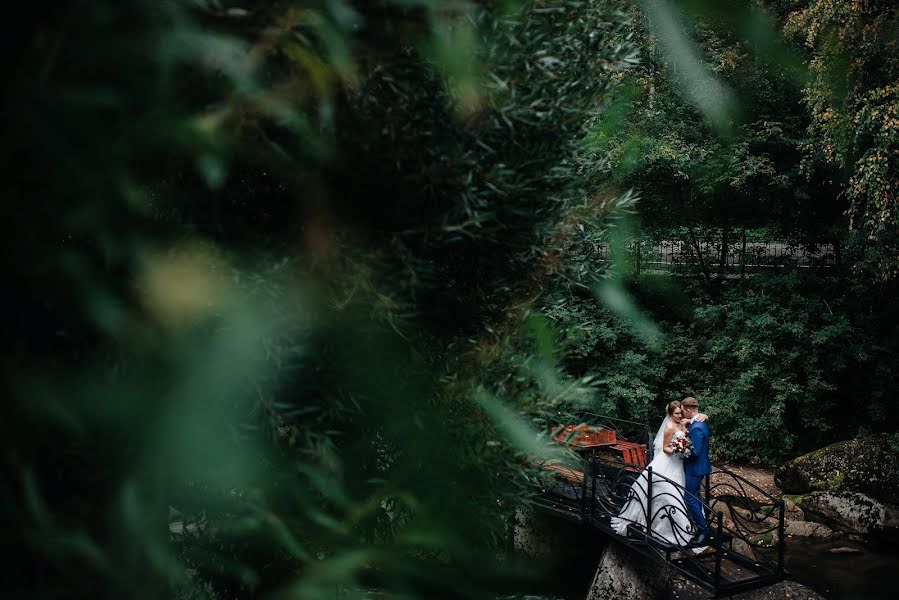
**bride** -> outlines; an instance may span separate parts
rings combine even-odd
[[[683,497],[685,478],[682,460],[675,456],[670,444],[676,438],[686,436],[688,422],[683,417],[680,401],[672,401],[666,407],[667,414],[653,442],[654,458],[635,480],[626,496],[627,500],[620,512],[610,522],[615,533],[626,535],[628,525],[635,524],[642,527],[646,525],[648,469],[652,467],[652,482],[651,523],[649,530],[656,537],[676,546],[688,545],[694,533]],[[705,420],[705,415],[700,415],[699,420]]]

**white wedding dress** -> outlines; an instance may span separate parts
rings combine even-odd
[[[683,490],[685,479],[682,460],[672,454],[667,454],[662,451],[662,442],[665,429],[670,419],[666,417],[654,441],[654,456],[647,468],[642,471],[631,487],[624,505],[619,514],[611,519],[611,526],[616,533],[626,535],[628,525],[633,524],[645,527],[647,519],[649,468],[652,468],[651,533],[656,537],[670,544],[679,546],[688,544],[695,532],[688,516],[687,508],[684,501]],[[683,436],[682,432],[675,432],[675,436]]]

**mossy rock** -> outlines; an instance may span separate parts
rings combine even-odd
[[[731,596],[732,600],[767,600],[773,598],[781,599],[786,598],[794,600],[824,600],[824,597],[813,590],[801,584],[791,581],[782,581],[773,585],[741,593]]]
[[[751,538],[750,542],[756,546],[767,547],[774,545],[775,541],[775,537],[774,532],[770,531],[765,533],[756,535]]]
[[[788,536],[814,539],[828,539],[834,536],[835,532],[831,528],[824,524],[808,521],[786,521],[786,533]]]
[[[858,492],[887,503],[899,504],[899,458],[893,448],[894,436],[882,434],[837,443],[799,457],[781,466],[775,474],[775,481],[783,492],[791,494],[805,494],[816,491],[837,491]]]
[[[652,560],[618,543],[611,543],[603,553],[587,595],[587,600],[618,600],[622,598],[641,598],[649,600],[667,598],[665,591],[672,579],[672,571],[662,568]]]
[[[802,505],[810,521],[824,524],[842,531],[858,534],[873,534],[893,540],[899,533],[899,507],[881,502],[862,493],[845,492],[815,492],[804,496]]]

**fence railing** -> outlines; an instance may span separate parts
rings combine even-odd
[[[730,275],[756,272],[792,266],[803,268],[824,268],[834,266],[839,260],[833,244],[811,246],[778,241],[752,242],[729,244],[723,253],[721,241],[659,240],[642,240],[630,241],[624,248],[631,269],[638,273],[648,271],[664,271],[683,274],[691,274],[703,272]],[[607,246],[599,246],[597,250],[599,263],[608,263],[611,259],[611,249]]]
[[[685,489],[682,481],[676,481],[656,472],[651,463],[639,472],[596,435],[586,444],[576,445],[586,435],[579,425],[560,441],[574,450],[562,465],[554,461],[534,464],[541,467],[540,493],[533,501],[538,508],[557,517],[593,526],[642,554],[661,563],[717,595],[739,591],[778,581],[784,577],[785,511],[784,502],[726,468],[716,467],[705,479],[704,490],[697,497]],[[585,423],[599,431],[614,431],[616,439],[628,431],[634,443],[652,444],[648,425],[584,413]],[[687,508],[688,497],[705,513],[710,537],[708,541],[693,540],[695,530]]]

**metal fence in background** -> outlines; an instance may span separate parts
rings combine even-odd
[[[631,242],[626,246],[625,250],[631,269],[637,273],[657,271],[685,274],[698,274],[704,269],[709,273],[732,275],[748,274],[764,270],[789,267],[810,268],[826,268],[835,265],[838,259],[833,245],[806,246],[777,241],[763,242],[740,242],[730,245],[723,254],[721,242],[700,241],[695,243],[684,240],[640,240]],[[611,260],[609,246],[600,246],[598,259],[603,263]]]

